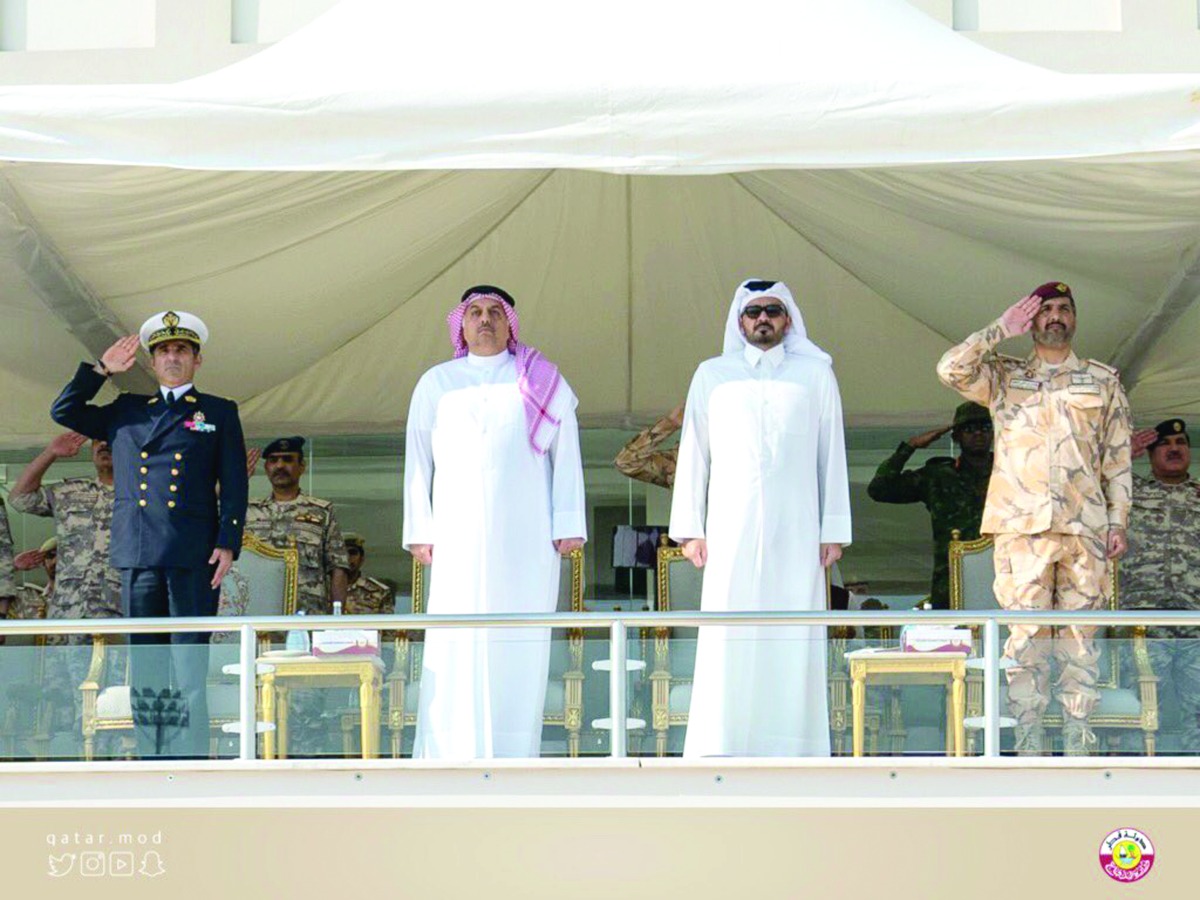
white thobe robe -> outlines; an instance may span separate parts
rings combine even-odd
[[[427,609],[432,614],[552,612],[557,606],[560,565],[552,540],[586,536],[585,502],[574,393],[563,379],[554,400],[552,413],[562,424],[546,455],[538,457],[530,445],[514,357],[506,352],[490,357],[468,356],[433,367],[420,380],[411,399],[406,438],[403,545],[432,544],[433,550]],[[414,757],[457,759],[539,756],[550,649],[550,628],[456,629],[426,631]]]
[[[672,539],[706,538],[708,549],[700,607],[706,611],[821,610],[826,606],[825,573],[819,562],[820,543],[850,543],[852,525],[840,395],[832,367],[821,359],[786,353],[782,344],[764,353],[748,344],[743,350],[705,361],[697,370],[688,395],[674,486],[670,530]],[[824,627],[714,627],[700,628],[684,756],[812,756],[829,754]]]

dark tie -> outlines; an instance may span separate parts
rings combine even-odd
[[[175,395],[173,391],[168,391],[166,397],[166,403],[168,407],[173,406],[175,399]]]

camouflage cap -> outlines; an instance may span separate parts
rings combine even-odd
[[[1180,418],[1174,418],[1163,421],[1154,427],[1159,437],[1153,443],[1148,446],[1151,451],[1164,442],[1164,439],[1173,435],[1182,434],[1190,447],[1190,437],[1187,432],[1186,427],[1186,423]]]
[[[965,402],[957,406],[954,417],[952,427],[956,429],[965,425],[978,422],[992,424],[991,414],[987,408],[975,402]]]
[[[365,553],[365,540],[360,534],[353,532],[345,532],[343,536],[344,544],[347,549],[354,549],[361,553]]]
[[[264,449],[262,454],[264,458],[273,454],[284,453],[298,453],[302,458],[304,455],[304,446],[306,442],[304,438],[299,436],[278,438],[269,443]]]
[[[53,552],[57,552],[58,542],[57,537],[52,537],[43,542],[43,543],[39,548],[40,552],[47,554]]]

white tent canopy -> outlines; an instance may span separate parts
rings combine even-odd
[[[932,366],[948,343],[983,325],[1026,290],[1051,278],[1070,282],[1079,301],[1081,351],[1122,365],[1140,419],[1200,411],[1199,295],[1200,76],[1089,76],[1056,74],[985,51],[897,0],[750,0],[710,9],[673,0],[613,0],[597,7],[524,0],[502,5],[469,0],[427,4],[347,0],[301,32],[233,67],[178,85],[0,89],[0,306],[11,326],[0,334],[0,365],[7,389],[0,443],[26,444],[52,431],[45,411],[78,358],[93,355],[155,311],[176,306],[201,314],[212,330],[201,386],[239,399],[250,431],[377,432],[397,429],[419,372],[449,355],[443,315],[470,282],[502,283],[517,296],[524,336],[558,362],[578,391],[585,425],[646,419],[679,402],[696,362],[719,351],[722,313],[742,277],[781,277],[794,288],[813,338],[833,354],[852,424],[939,421],[957,400],[937,384]]]

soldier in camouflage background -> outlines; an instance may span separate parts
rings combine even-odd
[[[1173,418],[1133,435],[1133,455],[1149,452],[1152,477],[1133,476],[1133,504],[1129,525],[1129,552],[1121,572],[1121,607],[1131,609],[1200,609],[1200,483],[1190,477],[1190,440],[1183,419]],[[1182,750],[1192,754],[1200,753],[1200,626],[1148,628],[1148,649],[1154,672],[1161,680],[1160,691],[1171,690],[1179,701]]]
[[[5,618],[9,616],[10,610],[17,598],[17,586],[14,565],[14,557],[13,542],[4,503],[0,500],[0,618]],[[0,645],[4,640],[4,636],[0,634]]]
[[[302,494],[299,481],[306,470],[303,437],[289,437],[271,441],[262,452],[263,465],[273,490],[269,497],[251,500],[247,509],[246,529],[260,539],[280,549],[286,549],[293,538],[299,553],[299,568],[297,610],[310,615],[332,615],[334,601],[345,602],[349,564],[344,539],[331,502]],[[321,715],[325,698],[319,690],[292,690],[289,702],[289,743],[292,756],[328,752],[330,733]]]
[[[108,564],[114,494],[112,453],[106,441],[91,441],[91,454],[96,476],[71,478],[49,485],[41,484],[46,473],[57,460],[75,457],[88,438],[71,431],[59,435],[22,471],[10,493],[10,504],[21,513],[54,518],[58,560],[53,590],[48,597],[46,617],[78,619],[121,617],[120,574]],[[85,677],[90,659],[89,652],[73,649],[49,654],[45,683],[46,696],[54,695],[56,712],[72,720],[79,716],[78,687]],[[91,646],[91,635],[49,635],[46,646]],[[63,728],[73,727],[71,722],[56,718],[56,725]]]
[[[937,366],[939,378],[965,398],[989,406],[996,431],[995,459],[980,533],[995,536],[996,598],[1005,609],[1088,610],[1102,606],[1108,591],[1108,564],[1124,554],[1132,485],[1129,407],[1115,369],[1077,356],[1070,350],[1076,324],[1075,302],[1067,284],[1051,281],[1013,305],[999,319],[947,352]],[[1095,686],[1099,656],[1092,626],[1066,626],[1050,641],[1050,629],[1013,625],[1004,652],[1015,664],[1008,670],[1010,707],[1017,720],[1017,752],[1038,755],[1043,747],[1042,716],[1048,704],[1051,653],[1060,661],[1057,693],[1064,712],[1063,746],[1069,755],[1087,755],[1097,742],[1087,722],[1098,696]],[[1005,339],[1032,331],[1035,351],[1024,359],[999,355],[994,349]]]
[[[46,617],[53,592],[57,568],[57,537],[50,537],[39,548],[18,554],[14,561],[14,567],[17,571],[26,572],[41,566],[44,570],[47,580],[45,586],[28,581],[21,585],[18,601],[10,610],[9,617],[15,619],[33,619]]]
[[[384,583],[366,575],[361,571],[365,556],[365,542],[362,536],[348,531],[344,538],[348,558],[349,572],[349,581],[344,610],[345,614],[391,615],[394,611],[394,596],[392,590]]]
[[[935,429],[907,439],[879,467],[867,489],[869,497],[878,502],[897,504],[923,503],[929,511],[934,544],[931,589],[931,605],[937,609],[949,609],[949,573],[948,548],[954,531],[959,531],[961,540],[977,539],[992,466],[992,421],[988,409],[974,402],[966,402],[957,407],[952,425]],[[961,450],[960,458],[938,457],[929,460],[919,469],[904,471],[904,467],[915,451],[926,448],[948,431]]]
[[[630,440],[622,449],[614,461],[615,467],[627,477],[671,490],[673,484],[678,454],[678,446],[660,450],[661,445],[682,427],[685,404],[681,404],[668,414]]]
[[[300,489],[300,480],[306,469],[303,437],[293,437],[274,440],[262,452],[264,468],[272,487],[271,497],[250,500],[245,527],[260,539],[280,549],[285,549],[294,537],[299,553],[299,585],[297,610],[310,615],[332,615],[332,601],[345,601],[349,565],[343,537],[331,502],[303,494]]]

